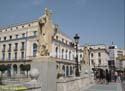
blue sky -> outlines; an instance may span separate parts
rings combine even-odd
[[[31,21],[37,19],[42,15],[43,15],[44,9],[46,7],[52,10],[53,14],[52,18],[53,22],[58,24],[59,25],[59,29],[67,34],[71,37],[73,37],[75,33],[78,33],[80,36],[80,44],[106,44],[110,45],[113,42],[118,45],[119,48],[123,48],[124,44],[124,15],[124,0],[0,0],[0,25],[1,27],[13,24],[25,22],[23,21]]]

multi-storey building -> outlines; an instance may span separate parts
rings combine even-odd
[[[108,47],[106,45],[102,44],[98,44],[96,45],[89,45],[81,46],[81,47],[83,50],[84,52],[84,47],[87,47],[89,51],[89,57],[90,57],[88,61],[90,62],[88,62],[91,68],[104,68],[104,69],[108,68],[108,63],[109,57],[108,53],[109,55],[108,51]]]
[[[125,67],[125,64],[123,60],[119,60],[116,58],[120,57],[125,56],[125,50],[124,50],[117,48],[117,45],[111,44],[113,45],[109,46],[109,66],[112,68],[113,67],[117,69],[120,69]]]
[[[4,64],[9,66],[7,67],[11,67],[10,68],[8,72],[9,72],[12,74],[16,71],[15,73],[21,73],[21,65],[26,64],[30,64],[32,61],[32,57],[33,59],[36,55],[38,47],[38,41],[37,43],[38,38],[39,20],[35,20],[35,21],[28,22],[14,25],[8,26],[0,29],[0,64]],[[56,58],[57,65],[57,69],[61,69],[64,70],[65,76],[69,76],[73,74],[74,73],[75,65],[75,59],[74,61],[75,55],[75,49],[73,40],[68,36],[62,32],[58,30],[58,31],[53,40],[52,47],[52,51],[51,56]],[[79,56],[82,58],[82,55]]]

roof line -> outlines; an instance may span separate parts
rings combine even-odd
[[[4,27],[0,27],[0,30],[8,28],[17,26],[26,24],[36,22],[39,20],[37,19],[33,20],[28,22],[26,21],[22,23],[12,24],[8,25]]]

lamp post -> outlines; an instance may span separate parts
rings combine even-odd
[[[74,38],[75,42],[76,50],[76,59],[75,57],[76,65],[76,69],[75,74],[76,76],[80,76],[79,70],[78,57],[78,45],[80,36],[79,38],[78,34],[75,34]]]

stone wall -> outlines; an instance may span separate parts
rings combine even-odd
[[[93,85],[91,84],[95,82],[94,81],[88,77],[76,77],[72,78],[66,78],[58,79],[57,82],[57,91],[81,91],[82,88],[82,91],[88,88],[88,86]]]

